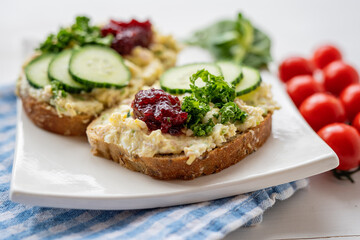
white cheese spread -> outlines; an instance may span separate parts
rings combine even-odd
[[[150,44],[149,48],[135,47],[129,55],[125,57],[125,63],[132,75],[129,85],[121,89],[114,89],[96,88],[89,92],[85,92],[78,94],[66,94],[66,96],[57,96],[53,94],[50,84],[41,89],[37,89],[29,85],[24,74],[22,72],[17,84],[17,93],[23,96],[31,96],[39,101],[48,103],[54,107],[59,115],[74,116],[82,114],[98,116],[104,109],[114,106],[123,100],[132,96],[145,85],[150,85],[154,83],[166,69],[174,65],[176,61],[177,54],[180,48],[172,36],[159,35],[155,31],[153,43]],[[162,56],[167,56],[166,59]]]
[[[132,118],[132,110],[129,104],[122,104],[111,112],[103,115],[98,123],[94,127],[96,132],[101,134],[105,142],[115,144],[122,148],[129,156],[152,157],[158,154],[179,154],[184,153],[188,158],[187,164],[190,164],[204,153],[222,145],[237,134],[245,131],[260,124],[264,119],[264,113],[279,108],[274,101],[260,107],[249,105],[244,101],[236,97],[235,102],[240,108],[245,111],[248,115],[244,123],[226,124],[216,123],[212,132],[209,136],[203,137],[197,137],[193,135],[191,130],[184,130],[184,134],[177,136],[162,133],[161,130],[149,131],[144,121]],[[269,85],[263,84],[258,88],[267,88],[259,91],[259,99],[268,98],[272,100],[271,92],[268,96]],[[205,117],[205,122],[220,110],[210,105],[211,109]],[[263,97],[262,94],[268,94]]]

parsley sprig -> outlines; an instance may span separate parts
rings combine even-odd
[[[203,69],[194,74],[190,78],[190,87],[192,91],[194,97],[200,101],[208,104],[208,103],[212,102],[216,107],[220,108],[226,103],[234,101],[235,97],[235,88],[228,85],[228,83],[224,81],[224,76],[216,76],[211,74],[207,70]],[[195,82],[199,79],[206,83],[204,87],[198,87]]]
[[[95,44],[108,46],[111,44],[113,36],[108,34],[106,37],[102,37],[101,32],[99,27],[90,25],[90,19],[85,16],[78,16],[72,26],[68,28],[60,28],[57,34],[49,34],[45,41],[41,43],[38,49],[44,53],[47,52],[57,53],[64,49],[69,48],[76,46],[80,46],[88,44]]]
[[[206,123],[202,123],[203,118],[205,117],[206,113],[210,111],[210,108],[208,104],[202,101],[197,100],[195,97],[191,96],[186,96],[182,104],[182,110],[188,113],[187,121],[186,126],[193,131],[195,136],[205,136],[210,134],[208,133],[211,133],[214,126],[215,125],[212,120],[210,120]]]
[[[204,123],[203,119],[210,110],[209,104],[212,103],[216,107],[220,108],[219,115],[213,116],[219,119],[222,124],[233,123],[236,121],[244,122],[247,114],[243,111],[234,103],[235,95],[235,90],[234,86],[229,86],[227,82],[225,82],[223,76],[216,76],[203,69],[194,74],[190,78],[190,87],[192,92],[191,96],[186,96],[182,104],[182,110],[188,113],[188,117],[186,127],[192,130],[195,136],[207,136],[212,132],[215,125],[212,119],[210,119]],[[195,82],[200,78],[206,85],[200,88]]]
[[[247,114],[243,111],[233,102],[227,102],[220,110],[220,122],[223,124],[230,122],[230,123],[234,123],[235,121],[239,121],[242,123],[245,121]]]
[[[53,94],[53,98],[58,97],[56,96],[64,97],[64,99],[67,95],[67,92],[63,89],[63,85],[62,85],[57,81],[52,81],[51,84],[51,89]]]

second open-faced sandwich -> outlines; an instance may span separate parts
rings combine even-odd
[[[242,67],[231,62],[220,62],[215,64],[207,63],[191,64],[170,69],[162,75],[160,82],[161,89],[153,87],[141,90],[132,98],[125,100],[118,106],[105,112],[90,124],[87,130],[87,135],[94,154],[110,159],[131,170],[138,171],[158,179],[192,179],[202,175],[206,175],[218,172],[236,163],[249,154],[253,152],[263,144],[271,133],[271,118],[274,110],[278,108],[277,104],[273,100],[269,85],[262,82],[258,70],[248,67]]]

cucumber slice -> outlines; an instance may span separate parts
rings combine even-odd
[[[244,66],[242,67],[243,75],[243,79],[237,84],[235,88],[236,94],[238,96],[240,96],[250,92],[254,90],[259,86],[260,86],[262,80],[260,74],[258,70],[250,67]]]
[[[71,57],[69,65],[69,71],[74,80],[90,88],[122,88],[128,85],[131,77],[130,71],[125,65],[121,56],[114,50],[108,47],[93,45],[89,45],[74,51]]]
[[[25,72],[26,78],[31,86],[35,88],[42,88],[45,86],[50,84],[50,80],[48,76],[48,67],[55,54],[44,54],[37,57],[31,61],[29,63],[25,68]]]
[[[242,72],[242,68],[240,65],[230,61],[219,61],[215,63],[220,67],[224,77],[224,80],[233,85],[234,85],[238,84],[241,80],[243,76]]]
[[[68,92],[73,93],[79,93],[84,90],[87,90],[85,86],[73,80],[72,76],[69,73],[69,64],[73,51],[69,49],[70,50],[65,50],[60,53],[51,60],[48,70],[49,79],[52,81],[56,81],[59,82],[63,89]]]
[[[198,70],[205,69],[215,76],[222,75],[221,69],[216,64],[212,63],[196,63],[194,64],[190,64],[172,68],[168,70],[161,76],[160,80],[160,84],[161,88],[167,92],[174,94],[182,94],[187,92],[191,92],[190,83],[190,76],[198,71]],[[197,81],[196,83],[200,88],[206,84],[202,81]]]

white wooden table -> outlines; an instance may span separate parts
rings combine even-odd
[[[205,25],[218,18],[234,17],[237,11],[242,11],[258,26],[269,34],[273,41],[273,58],[278,61],[292,54],[300,54],[308,57],[312,50],[320,44],[327,42],[335,43],[342,49],[346,60],[360,70],[360,1],[352,0],[345,1],[277,0],[268,1],[264,0],[248,1],[195,1],[191,0],[173,1],[148,1],[144,0],[114,1],[88,1],[84,0],[76,1],[71,0],[53,1],[40,0],[36,1],[0,1],[0,84],[14,82],[24,58],[22,48],[24,40],[34,38],[41,39],[51,31],[56,31],[59,26],[69,24],[77,14],[89,15],[98,22],[105,21],[110,17],[123,18],[137,17],[145,20],[149,15],[157,28],[163,32],[172,33],[179,37],[186,36],[192,30]],[[360,239],[360,173],[355,175],[356,184],[336,180],[329,172],[310,178],[310,184],[308,188],[298,192],[291,198],[285,201],[276,203],[274,207],[265,213],[263,223],[258,226],[249,228],[242,228],[230,234],[226,239],[316,239],[320,238],[341,239]]]
[[[360,172],[354,175],[356,184],[352,184],[347,181],[340,181],[334,178],[330,172],[328,172],[310,178],[310,184],[308,188],[297,192],[294,196],[289,199],[282,202],[278,201],[272,208],[265,212],[263,222],[258,226],[247,228],[241,228],[228,235],[226,239],[230,240],[243,239],[316,239],[320,238],[341,239],[360,239]]]

